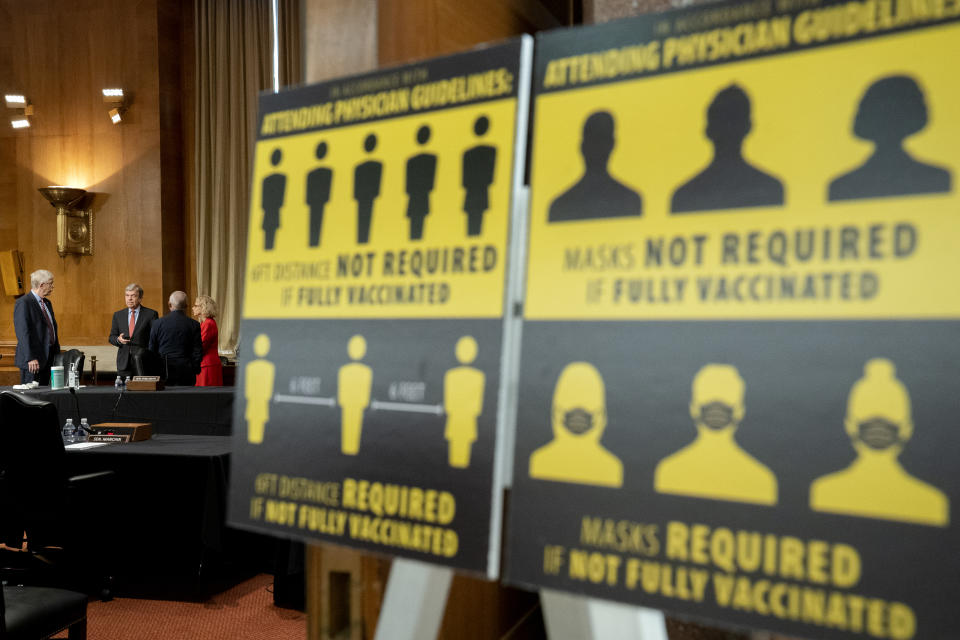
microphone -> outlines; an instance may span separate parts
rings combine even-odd
[[[81,415],[78,396],[75,388],[71,386],[68,389],[74,400],[76,415],[76,426],[79,428],[81,424]]]
[[[125,385],[120,387],[120,390],[117,396],[117,399],[114,405],[110,415],[111,419],[114,418],[120,401],[126,389]]]

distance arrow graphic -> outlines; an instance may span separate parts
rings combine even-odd
[[[388,402],[373,400],[370,405],[371,409],[376,410],[391,410],[441,415],[444,413],[442,405],[416,404],[392,402]]]
[[[336,406],[336,399],[331,397],[330,398],[292,395],[276,394],[273,398],[273,402],[283,403],[317,405],[333,407]]]

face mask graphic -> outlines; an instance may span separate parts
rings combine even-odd
[[[711,402],[702,406],[700,410],[700,421],[708,427],[715,430],[719,430],[733,423],[733,409],[729,406],[721,402]]]
[[[582,408],[574,408],[564,413],[563,418],[564,427],[570,432],[576,435],[580,435],[585,433],[593,427],[593,415]]]
[[[882,418],[874,418],[858,424],[858,439],[872,449],[877,450],[882,450],[890,447],[900,442],[898,425]]]

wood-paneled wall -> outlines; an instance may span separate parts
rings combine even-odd
[[[368,71],[377,68],[377,0],[304,0],[304,56],[305,82],[316,83],[347,75]]]
[[[159,195],[162,242],[162,259],[161,285],[165,301],[169,292],[180,289],[195,297],[195,277],[188,280],[187,262],[195,263],[195,257],[186,250],[188,240],[193,234],[188,232],[185,211],[188,202],[185,175],[185,162],[193,157],[193,146],[184,133],[194,131],[184,127],[185,116],[193,113],[186,107],[192,103],[192,58],[188,54],[193,48],[192,14],[181,9],[194,3],[169,0],[157,0],[158,66],[158,105],[159,128],[162,133],[160,143],[160,191]],[[167,311],[164,301],[161,313]]]
[[[396,64],[465,50],[475,45],[560,26],[568,21],[566,3],[536,0],[477,0],[470,2],[454,0],[378,0],[378,57],[381,65]]]
[[[146,289],[145,305],[162,310],[169,290],[185,287],[182,174],[178,166],[182,141],[170,137],[171,126],[179,136],[182,105],[170,98],[170,77],[180,78],[179,69],[167,78],[161,95],[161,66],[177,63],[180,54],[160,56],[160,42],[171,39],[167,31],[180,28],[176,20],[159,20],[158,0],[32,0],[0,0],[0,91],[24,93],[35,107],[30,129],[16,131],[0,121],[0,250],[16,248],[23,252],[26,274],[38,268],[50,269],[57,279],[51,299],[57,314],[61,344],[106,344],[112,312],[123,306],[123,286],[135,280]],[[56,252],[56,215],[36,189],[53,184],[83,187],[93,194],[94,256],[58,256]],[[120,86],[132,99],[121,125],[111,124],[100,90]],[[0,296],[0,339],[14,339],[11,296]]]
[[[13,112],[8,110],[0,102],[0,250],[17,248],[17,185],[16,166],[18,134],[10,128],[9,117]],[[14,27],[8,6],[11,2],[0,2],[0,92],[7,93],[16,87],[16,70],[13,64],[13,43]],[[14,299],[0,291],[0,339],[13,335],[12,318]],[[11,363],[13,357],[0,348],[0,368]]]

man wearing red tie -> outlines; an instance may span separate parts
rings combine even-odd
[[[31,291],[17,300],[14,307],[14,323],[17,340],[14,364],[21,370],[21,384],[35,381],[41,385],[49,385],[51,366],[54,355],[60,352],[57,325],[52,306],[46,299],[54,288],[54,275],[49,271],[41,269],[33,272],[30,277],[31,283]]]
[[[136,283],[132,283],[126,286],[124,295],[126,308],[115,312],[113,316],[111,332],[108,339],[111,344],[118,347],[117,358],[117,374],[123,377],[135,375],[134,356],[143,353],[148,346],[152,323],[158,319],[158,312],[142,306],[143,289]]]

